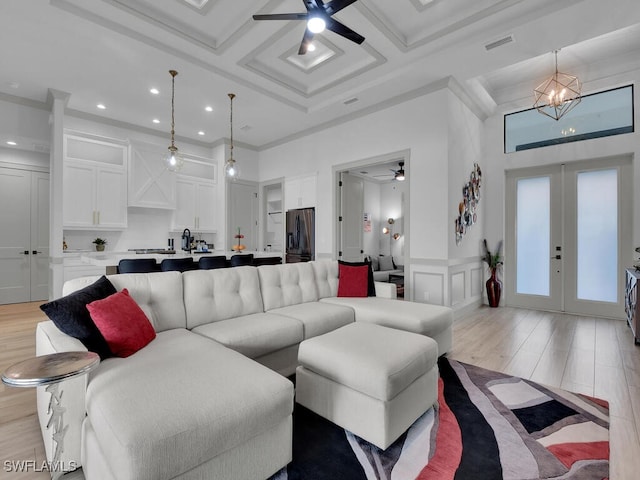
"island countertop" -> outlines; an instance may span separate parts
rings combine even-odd
[[[197,262],[200,258],[209,256],[219,256],[224,255],[228,259],[234,255],[240,255],[253,254],[255,258],[260,258],[283,257],[282,252],[246,251],[241,252],[216,250],[204,253],[191,253],[179,250],[174,253],[150,253],[138,254],[132,251],[94,252],[85,252],[81,253],[80,258],[83,263],[96,266],[107,267],[116,267],[121,259],[137,259],[152,258],[159,262],[165,259],[171,259],[192,257]]]

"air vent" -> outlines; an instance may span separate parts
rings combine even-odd
[[[488,51],[506,44],[510,43],[514,41],[514,38],[512,34],[509,35],[505,37],[504,37],[485,45],[485,49]]]
[[[353,97],[343,102],[345,106],[346,105],[349,105],[354,103],[358,101],[359,99],[357,97]]]

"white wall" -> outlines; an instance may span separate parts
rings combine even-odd
[[[316,209],[316,255],[334,257],[335,220],[333,216],[335,204],[335,189],[332,171],[333,167],[404,150],[410,151],[405,170],[410,197],[405,204],[408,222],[403,222],[404,247],[408,252],[410,265],[405,277],[405,295],[416,301],[448,305],[461,306],[480,299],[480,291],[471,288],[472,268],[478,268],[479,258],[478,239],[483,238],[482,224],[478,225],[476,232],[462,249],[451,246],[454,206],[449,205],[453,182],[456,192],[461,192],[462,182],[467,180],[473,163],[481,160],[482,124],[447,87],[430,93],[269,149],[260,153],[260,174],[265,179],[281,176],[288,177],[318,172],[318,181]],[[468,139],[461,145],[456,144],[463,131]],[[460,280],[459,270],[464,271],[464,279]],[[380,216],[386,218],[385,213],[381,211]]]
[[[316,215],[316,254],[327,256],[334,255],[333,246],[335,223],[332,215],[335,199],[335,188],[331,170],[333,166],[379,156],[386,153],[409,149],[411,153],[410,163],[406,169],[412,192],[411,211],[419,213],[411,224],[412,249],[411,256],[445,258],[447,254],[447,231],[444,222],[447,213],[441,211],[442,200],[447,188],[446,141],[447,128],[438,115],[447,111],[447,94],[441,90],[335,126],[267,150],[260,153],[260,172],[264,179],[281,176],[290,177],[318,172]]]
[[[404,264],[404,241],[405,237],[404,233],[403,204],[406,187],[406,182],[391,182],[382,184],[380,190],[380,226],[378,230],[379,242],[379,250],[380,254],[388,255],[391,254],[396,264]],[[382,234],[382,228],[388,225],[388,218],[394,218],[394,224],[390,226],[390,234]],[[394,233],[402,234],[397,241],[392,238]]]
[[[379,253],[380,234],[382,227],[380,213],[380,184],[364,180],[364,212],[370,214],[371,224],[371,232],[363,231],[363,249],[365,253],[371,256],[377,256]]]
[[[50,112],[45,109],[44,104],[42,104],[42,108],[36,108],[32,106],[7,101],[0,99],[0,142],[4,145],[7,140],[12,140],[18,143],[17,149],[34,150],[34,145],[48,147],[50,144],[50,131],[49,120]]]

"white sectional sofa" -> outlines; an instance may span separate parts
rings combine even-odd
[[[296,372],[298,345],[305,340],[331,331],[358,320],[427,335],[436,340],[440,356],[451,348],[452,311],[445,307],[396,301],[394,284],[376,283],[376,298],[338,298],[338,264],[335,260],[305,263],[210,270],[113,275],[108,277],[118,291],[125,288],[146,314],[156,331],[156,339],[128,358],[107,358],[85,378],[76,378],[63,384],[66,432],[62,461],[82,466],[87,480],[106,479],[265,479],[291,461],[293,385],[286,377]],[[81,342],[60,332],[51,321],[39,323],[36,334],[37,355],[86,349]],[[52,457],[51,431],[46,427],[50,394],[38,388],[38,412],[48,459]],[[87,277],[68,281],[62,290],[65,295],[93,283],[99,277]]]

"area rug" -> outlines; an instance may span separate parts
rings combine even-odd
[[[609,478],[609,419],[607,402],[557,389],[542,386],[530,381],[447,359],[442,357],[439,362],[440,373],[438,404],[423,415],[397,441],[384,451],[376,447],[297,404],[294,412],[293,461],[270,480],[443,480],[447,479],[474,480],[506,479],[510,480],[561,479],[599,480]]]

